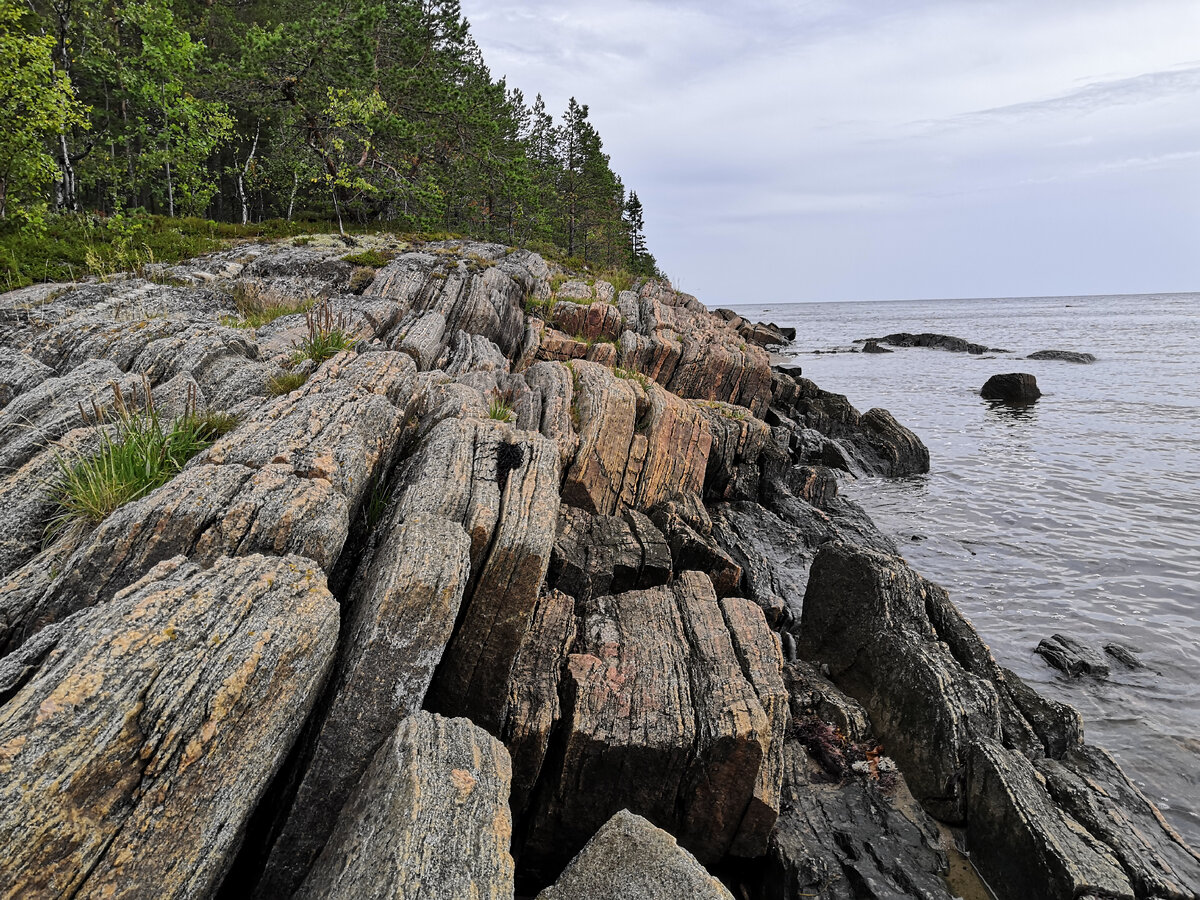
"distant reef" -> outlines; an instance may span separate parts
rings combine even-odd
[[[411,243],[370,235],[245,244],[200,259],[82,283],[37,285],[0,296],[0,840],[0,895],[15,897],[350,897],[943,898],[969,893],[957,844],[1002,899],[1197,897],[1200,862],[1106,752],[1085,743],[1079,713],[1040,695],[999,664],[944,590],[916,573],[858,505],[838,494],[840,477],[902,477],[929,471],[926,445],[882,408],[861,412],[792,369],[773,368],[767,349],[790,333],[715,312],[656,278],[613,284],[496,243]]]

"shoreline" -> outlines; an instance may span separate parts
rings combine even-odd
[[[164,895],[207,894],[255,883],[256,896],[341,896],[385,891],[386,859],[406,859],[407,877],[435,878],[411,848],[436,838],[454,863],[436,871],[441,884],[529,897],[581,866],[597,878],[655,877],[591,858],[615,812],[632,811],[627,842],[670,833],[672,865],[703,866],[745,897],[791,897],[851,883],[948,898],[936,818],[967,835],[977,865],[1003,897],[1194,895],[1200,863],[1106,754],[1084,744],[1076,711],[1041,697],[997,662],[942,589],[916,574],[860,506],[839,496],[837,469],[875,478],[929,471],[929,450],[885,409],[862,412],[793,371],[771,366],[779,329],[722,315],[654,280],[625,291],[565,274],[530,252],[464,241],[397,246],[385,237],[359,238],[393,255],[378,268],[358,275],[337,240],[251,245],[112,282],[24,289],[0,297],[1,380],[9,395],[0,414],[0,492],[6,497],[0,674],[0,835],[24,835],[11,875],[32,892],[46,871],[75,866],[88,886],[160,884]],[[147,406],[167,417],[200,403],[237,421],[162,486],[45,550],[40,545],[59,453],[92,451],[114,405]],[[48,858],[80,800],[49,790],[61,766],[88,790],[130,783],[130,752],[149,760],[149,780]],[[315,298],[317,312],[287,314],[252,331],[235,327],[247,296],[262,306]],[[296,360],[297,348],[340,331],[354,338],[329,358]],[[80,734],[105,736],[81,772]],[[288,373],[305,377],[290,391],[273,388]],[[373,839],[376,815],[396,826]],[[174,814],[200,804],[199,823]]]

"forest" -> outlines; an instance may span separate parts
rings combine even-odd
[[[552,249],[585,263],[649,274],[658,271],[645,242],[642,203],[613,170],[587,106],[572,99],[559,117],[490,74],[457,0],[0,0],[0,235],[20,235],[26,249],[39,234],[62,233],[63,224],[203,219],[247,228],[257,223],[318,223],[339,230],[372,228],[414,233],[458,233],[518,246]]]

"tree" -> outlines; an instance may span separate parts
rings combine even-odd
[[[24,11],[11,0],[0,0],[0,219],[15,219],[27,226],[38,227],[45,213],[45,189],[54,179],[58,171],[55,159],[49,149],[59,136],[73,126],[83,126],[86,109],[76,100],[66,73],[55,69],[53,59],[55,41],[52,36],[32,34],[23,27]]]

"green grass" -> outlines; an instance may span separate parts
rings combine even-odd
[[[557,301],[555,296],[553,295],[545,299],[540,299],[529,295],[524,302],[524,310],[527,314],[549,322],[552,316],[554,307]]]
[[[376,269],[381,268],[394,258],[396,254],[390,251],[382,251],[375,249],[371,249],[343,257],[345,261],[357,266],[366,267]]]
[[[489,402],[488,413],[489,418],[503,422],[510,422],[514,419],[515,414],[511,406],[503,398],[495,394]]]
[[[639,372],[618,367],[615,367],[612,371],[615,376],[623,379],[635,381],[645,389],[648,390],[650,386],[650,380],[643,374]]]
[[[294,351],[290,360],[294,364],[309,358],[316,366],[345,350],[353,350],[359,341],[349,328],[346,318],[342,315],[334,316],[327,301],[305,313],[307,329],[306,335],[293,345]]]
[[[258,328],[266,325],[283,316],[308,312],[316,302],[314,297],[292,298],[283,298],[262,291],[255,282],[238,281],[234,289],[234,304],[238,311],[239,317],[226,316],[221,318],[221,323],[233,327]]]
[[[114,435],[104,430],[100,449],[94,454],[71,460],[60,457],[58,461],[60,472],[54,491],[57,508],[46,530],[47,542],[75,523],[97,524],[122,505],[144,496],[174,477],[189,460],[235,426],[235,417],[221,412],[188,413],[170,423],[163,423],[154,409],[141,413],[127,413],[117,418]]]
[[[308,374],[303,372],[286,372],[269,378],[267,385],[268,391],[273,396],[279,396],[287,394],[304,385],[308,379]]]

